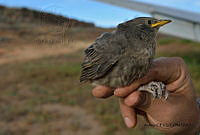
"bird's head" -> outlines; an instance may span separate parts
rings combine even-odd
[[[157,32],[159,28],[171,22],[171,20],[163,20],[157,19],[150,17],[139,17],[134,19],[133,19],[125,22],[118,25],[118,29],[119,28],[121,27],[122,29],[125,28],[136,28],[134,27],[140,28],[144,30],[148,30]]]

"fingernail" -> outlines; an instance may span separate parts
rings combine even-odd
[[[133,122],[127,117],[125,117],[124,120],[127,127],[129,128],[133,127]]]

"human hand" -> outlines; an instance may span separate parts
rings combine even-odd
[[[193,85],[187,67],[184,62],[181,58],[160,58],[153,61],[152,67],[146,76],[140,79],[135,81],[129,86],[122,88],[117,88],[114,92],[115,96],[121,97],[120,106],[121,112],[127,126],[131,128],[136,126],[137,122],[137,114],[144,116],[149,124],[156,128],[164,133],[175,134],[179,134],[190,135],[194,134],[199,131],[200,123],[200,112],[196,102],[196,97]],[[157,99],[152,99],[151,95],[147,93],[137,91],[137,88],[142,85],[152,81],[161,81],[166,84],[166,88],[170,94],[167,100]],[[108,87],[103,86],[99,86],[93,89],[93,95],[100,98],[105,98],[113,95],[113,90]]]

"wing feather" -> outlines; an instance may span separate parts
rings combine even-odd
[[[91,45],[85,50],[85,58],[82,64],[82,70],[80,79],[81,83],[83,81],[93,80],[99,78],[103,76],[110,70],[112,70],[113,67],[117,62],[119,60],[120,54],[119,55],[120,49],[120,42],[118,45],[118,42],[112,42],[112,33],[104,33]]]

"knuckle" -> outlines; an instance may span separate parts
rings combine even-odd
[[[186,73],[188,69],[187,70],[187,66],[183,58],[179,57],[174,57],[174,59],[177,65],[177,68],[184,72],[185,73]]]
[[[132,106],[138,102],[138,96],[134,96],[132,95],[128,97],[125,99],[125,104],[128,106]]]
[[[103,91],[101,91],[93,90],[92,93],[93,96],[97,98],[106,98],[106,93]]]
[[[176,62],[177,63],[181,65],[185,65],[184,59],[180,57],[173,57],[173,58]]]
[[[124,103],[128,106],[132,106],[133,105],[132,100],[131,98],[128,98],[124,100]]]

